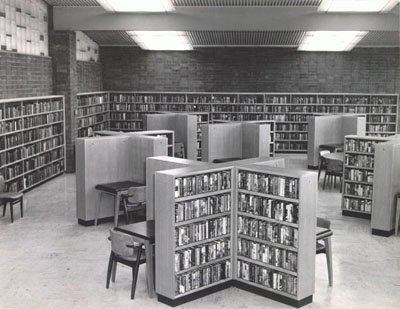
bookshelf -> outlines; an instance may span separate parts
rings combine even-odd
[[[255,163],[250,165],[240,166],[225,165],[216,169],[212,166],[175,169],[155,173],[155,181],[157,193],[155,197],[155,209],[156,217],[165,219],[156,221],[156,257],[162,256],[156,266],[157,279],[156,286],[159,301],[174,306],[231,286],[235,286],[293,306],[299,307],[311,302],[314,289],[316,205],[317,197],[317,178],[315,173],[288,170]],[[216,269],[219,276],[214,274],[212,269]]]
[[[27,190],[46,181],[64,172],[65,133],[64,130],[64,96],[44,96],[42,97],[35,97],[0,100],[0,173],[4,176],[6,184],[7,190],[14,191],[20,191]]]
[[[208,112],[190,112],[190,114],[195,115],[197,118],[196,143],[197,141],[196,148],[196,159],[201,162],[202,154],[202,125],[211,123],[210,122],[210,117]]]
[[[344,154],[343,177],[343,185],[342,214],[345,215],[370,219],[371,215],[373,203],[373,185],[374,177],[375,155],[375,149],[377,144],[389,141],[390,137],[366,137],[354,135],[346,135],[344,142]]]
[[[78,105],[75,112],[76,120],[77,133],[77,137],[88,137],[93,136],[93,131],[106,130],[109,128],[109,92],[91,92],[89,93],[83,93],[77,94]]]

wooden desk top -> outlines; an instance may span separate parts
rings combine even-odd
[[[329,154],[325,154],[321,156],[324,157],[326,159],[330,160],[334,160],[343,162],[344,160],[344,153],[327,153]]]
[[[101,184],[96,185],[94,189],[99,190],[113,194],[117,194],[119,192],[123,191],[127,191],[130,187],[134,187],[145,186],[145,184],[131,181],[120,181],[122,182],[117,182]]]
[[[155,222],[154,220],[151,220],[147,221],[139,222],[127,225],[116,227],[115,230],[146,240],[148,240],[151,244],[155,243]]]

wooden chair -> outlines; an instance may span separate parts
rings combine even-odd
[[[111,278],[113,283],[115,282],[117,263],[123,264],[132,268],[132,278],[131,295],[131,299],[134,299],[139,268],[140,265],[146,262],[145,253],[143,248],[143,244],[139,244],[135,243],[131,237],[127,234],[116,231],[113,229],[110,230],[111,250],[108,266],[106,283],[106,287],[108,290]]]
[[[325,158],[326,162],[326,168],[323,185],[323,189],[325,189],[326,181],[328,178],[328,185],[329,183],[333,184],[334,189],[336,186],[336,178],[339,177],[340,183],[340,193],[342,188],[343,170],[343,162],[336,160],[332,160]]]
[[[330,224],[331,224],[329,220],[317,217],[317,227],[323,228],[324,230],[316,235],[316,254],[324,253],[326,255],[328,274],[329,282],[329,286],[333,286],[333,279],[332,256],[331,237],[333,233],[330,229]]]
[[[319,153],[319,161],[318,178],[319,181],[320,177],[320,176],[322,169],[326,169],[326,159],[322,156],[331,152],[328,150],[321,150]]]
[[[12,224],[14,220],[13,213],[13,209],[14,205],[20,203],[21,219],[23,216],[23,194],[20,192],[5,192],[5,182],[4,177],[0,175],[0,207],[2,204],[3,208],[3,216],[5,216],[6,212],[7,205],[10,205],[11,222]]]
[[[131,223],[130,222],[130,216],[128,216],[132,213],[136,213],[139,211],[146,210],[146,188],[145,186],[141,186],[139,187],[133,187],[129,188],[127,194],[122,195],[121,197],[124,209],[125,219],[127,224]]]

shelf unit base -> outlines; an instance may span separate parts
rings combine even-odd
[[[372,229],[372,235],[380,236],[385,237],[391,237],[389,236],[394,235],[395,230],[393,229],[389,231],[377,229]]]
[[[347,216],[366,219],[371,219],[371,214],[367,213],[355,212],[347,210],[342,210],[342,216]]]
[[[235,281],[231,280],[224,283],[207,288],[200,291],[189,294],[190,295],[180,297],[176,299],[171,299],[162,295],[158,294],[157,293],[157,297],[158,301],[171,307],[175,307],[183,304],[197,299],[214,293],[231,287],[234,286],[234,282]]]
[[[253,286],[240,281],[234,281],[232,285],[240,289],[265,297],[296,308],[299,308],[311,303],[312,303],[313,299],[313,295],[311,295],[307,297],[300,300],[297,300],[265,290],[264,289]]]
[[[219,285],[215,286],[184,296],[180,297],[176,299],[171,299],[157,293],[158,301],[171,307],[175,307],[183,304],[197,299],[214,293],[231,287],[235,287],[251,293],[259,295],[287,305],[291,306],[295,308],[299,308],[312,303],[313,299],[313,295],[312,295],[300,300],[297,300],[262,289],[245,283],[240,281],[235,280],[231,280]]]
[[[318,166],[314,166],[308,165],[308,169],[317,170],[318,170],[319,167]]]
[[[86,227],[95,225],[94,224],[94,219],[92,220],[87,220],[79,219],[78,217],[78,224]],[[108,216],[110,217],[99,218],[98,220],[98,224],[106,223],[115,221],[114,220],[114,216]],[[146,221],[146,217],[141,215],[139,215],[140,220],[138,220],[134,222],[130,222],[130,223],[134,223],[139,222]],[[125,222],[125,216],[124,214],[120,214],[118,220],[119,218],[119,222]]]

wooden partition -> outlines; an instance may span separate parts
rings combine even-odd
[[[174,131],[175,135],[175,142],[181,142],[184,144],[186,157],[189,159],[196,160],[197,156],[197,116],[184,113],[169,113],[165,114],[149,114],[145,115],[145,122],[147,130],[170,130]]]
[[[308,151],[307,149],[308,165],[309,168],[317,168],[319,161],[319,146],[326,144],[344,144],[344,136],[349,135],[354,135],[365,136],[366,130],[366,119],[365,115],[359,115],[361,114],[353,115],[348,114],[346,115],[329,115],[313,116],[309,118],[308,123]]]
[[[400,139],[395,139],[390,141],[381,143],[375,145],[375,159],[373,185],[373,204],[371,218],[371,224],[372,234],[383,236],[389,236],[393,234],[395,226],[395,220],[396,202],[395,195],[400,192]]]
[[[240,122],[235,123],[223,123],[203,125],[202,128],[202,142],[203,146],[202,155],[202,161],[211,163],[216,159],[235,158],[268,157],[270,149],[269,145],[270,137],[270,126],[267,124]]]
[[[160,137],[137,135],[129,135],[125,135],[104,137],[100,138],[77,138],[76,143],[76,162],[77,216],[79,224],[90,225],[93,223],[98,193],[94,188],[97,184],[115,182],[128,180],[145,183],[145,165],[147,157],[156,156],[166,156],[168,149],[168,140],[164,137]],[[104,195],[100,209],[99,219],[113,216],[114,204],[112,196]]]

